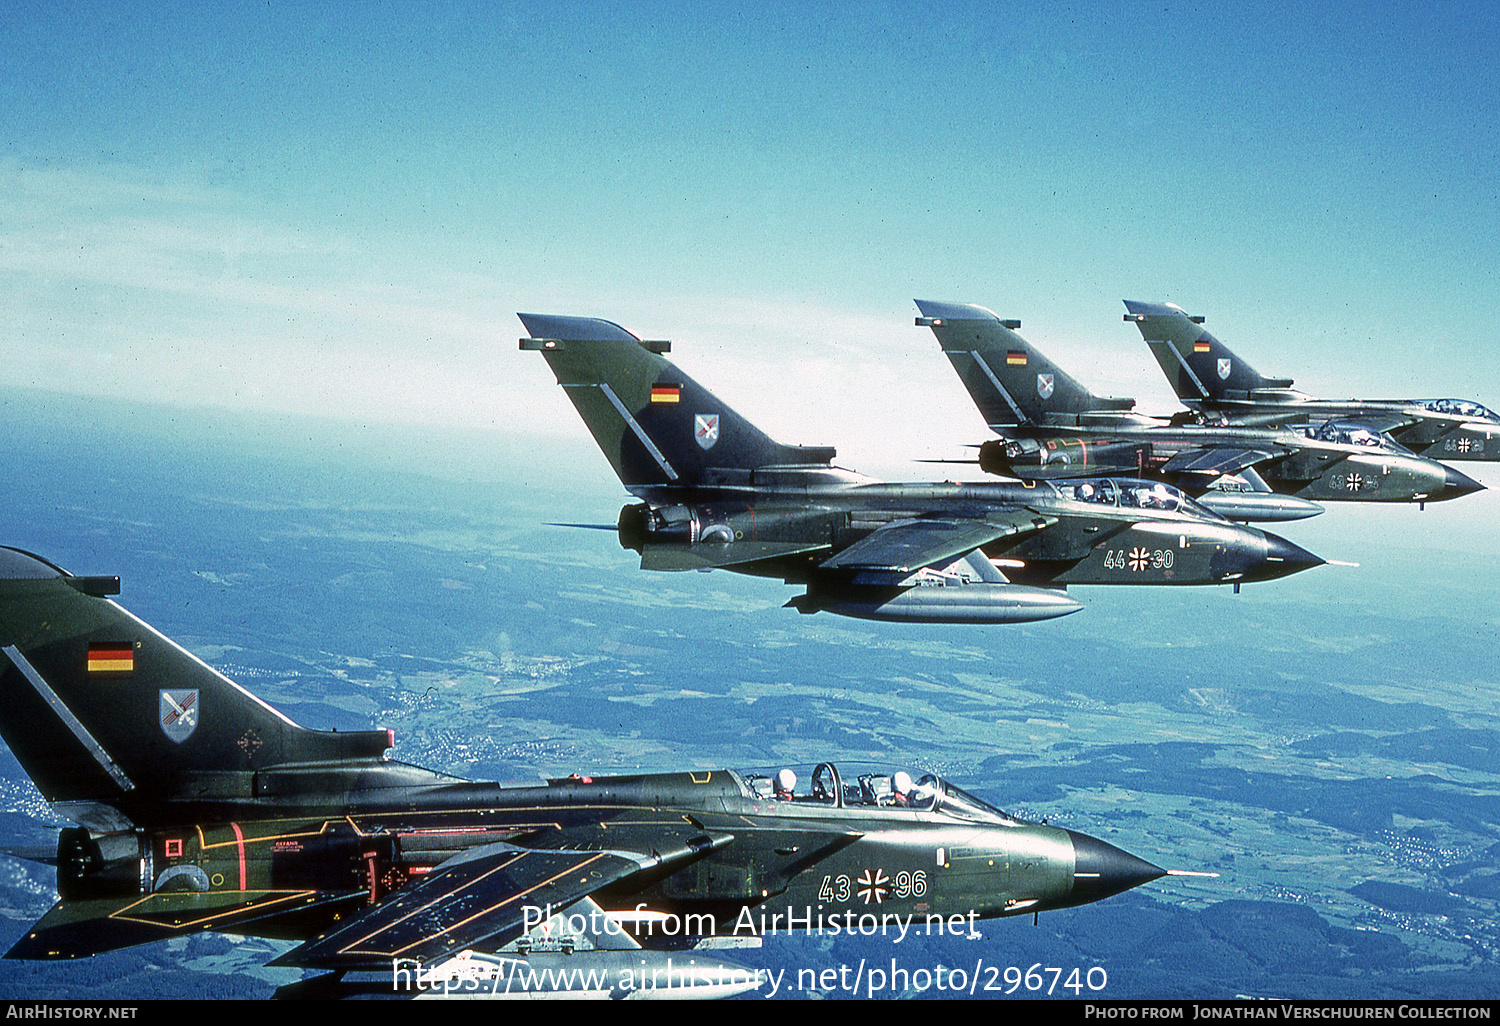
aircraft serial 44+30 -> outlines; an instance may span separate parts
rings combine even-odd
[[[803,777],[715,770],[594,778],[574,776],[523,787],[474,782],[389,760],[390,731],[320,732],[297,725],[114,603],[119,578],[76,576],[19,549],[0,549],[0,734],[54,809],[79,825],[60,831],[55,860],[59,900],[7,954],[14,959],[66,959],[208,931],[301,941],[275,964],[427,982],[488,979],[490,993],[686,997],[722,996],[772,984],[772,978],[701,953],[720,942],[791,928],[848,929],[872,916],[887,927],[972,929],[975,921],[1086,904],[1163,876],[1164,870],[1084,833],[1017,820],[942,779],[891,771],[851,774],[825,762]]]
[[[530,334],[520,348],[541,352],[627,490],[645,502],[624,507],[617,526],[621,545],[641,553],[642,568],[654,570],[725,569],[805,585],[806,593],[787,603],[805,613],[823,611],[876,620],[997,624],[1051,618],[1082,608],[1063,592],[1069,584],[1233,585],[1282,577],[1325,562],[1279,536],[1229,521],[1162,482],[1103,478],[1090,482],[886,483],[833,466],[833,448],[788,446],[773,441],[662,356],[670,343],[641,340],[615,323],[589,317],[519,314]]]

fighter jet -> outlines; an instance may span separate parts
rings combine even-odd
[[[1379,432],[1366,427],[1329,421],[1297,426],[1210,425],[1150,417],[1134,412],[1134,400],[1099,397],[1063,371],[1018,333],[1019,321],[1006,321],[982,306],[918,300],[918,325],[930,327],[991,429],[1002,437],[980,447],[980,468],[1008,476],[1057,478],[1110,472],[1147,474],[1178,486],[1209,508],[1236,520],[1284,520],[1314,515],[1322,509],[1312,501],[1436,502],[1468,494],[1484,487],[1462,473],[1415,454]]]
[[[608,777],[572,776],[524,787],[475,782],[390,760],[391,731],[320,732],[299,726],[116,604],[119,578],[74,576],[40,557],[0,548],[0,734],[54,810],[78,824],[60,831],[55,859],[59,900],[7,954],[14,959],[68,959],[210,931],[299,941],[274,964],[349,973],[383,973],[386,992],[458,990],[508,996],[709,997],[770,985],[770,978],[703,953],[784,932],[845,928],[869,922],[891,929],[972,931],[976,921],[1081,905],[1159,878],[1167,871],[1086,834],[1018,820],[947,781],[895,768],[853,773],[826,762],[798,776],[790,766],[760,774],[719,769]]]
[[[1500,415],[1473,401],[1457,399],[1415,399],[1337,400],[1313,398],[1291,388],[1293,379],[1264,377],[1201,326],[1205,318],[1188,315],[1177,305],[1126,300],[1125,320],[1136,324],[1181,401],[1209,421],[1247,425],[1331,421],[1388,433],[1398,442],[1417,454],[1450,461],[1491,461],[1500,459]]]
[[[613,322],[587,317],[519,314],[529,333],[520,348],[541,352],[628,491],[647,501],[623,508],[616,526],[622,546],[640,552],[644,570],[727,569],[804,585],[807,591],[787,604],[805,613],[822,611],[875,620],[958,623],[1019,622],[1062,616],[1081,607],[1061,590],[1072,584],[1234,584],[1282,577],[1324,562],[1280,537],[1228,521],[1161,483],[1104,478],[1069,482],[885,483],[832,465],[834,448],[785,446],[772,440],[665,359],[670,343],[641,340]]]

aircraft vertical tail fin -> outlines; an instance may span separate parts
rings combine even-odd
[[[766,467],[827,465],[835,455],[834,448],[787,446],[774,441],[663,357],[670,343],[643,341],[615,323],[595,318],[518,313],[531,337],[521,340],[521,349],[540,350],[627,490],[640,494],[683,486],[747,486],[755,470]]]
[[[987,423],[993,427],[1066,422],[1079,414],[1100,411],[1122,411],[1132,409],[1134,400],[1099,397],[1062,370],[1014,330],[1020,326],[1018,321],[1005,321],[986,308],[974,305],[916,300],[922,315],[917,324],[930,327]]]
[[[1258,372],[1202,327],[1203,318],[1190,316],[1177,305],[1126,300],[1126,320],[1135,323],[1179,398],[1186,403],[1241,398],[1253,390],[1290,387],[1293,380],[1268,378]]]
[[[378,761],[393,742],[389,731],[323,732],[300,727],[110,600],[119,591],[119,578],[74,576],[42,559],[16,549],[0,548],[0,734],[47,800],[67,806],[108,805],[134,819],[149,820],[155,804],[167,799],[253,797],[257,772],[290,764]]]

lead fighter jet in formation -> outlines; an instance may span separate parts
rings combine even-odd
[[[0,734],[54,809],[79,825],[60,831],[55,857],[31,855],[56,866],[59,901],[11,949],[6,957],[57,961],[208,931],[299,941],[274,963],[342,974],[376,972],[386,994],[400,985],[512,996],[714,997],[743,992],[768,982],[758,973],[708,956],[716,937],[743,940],[791,928],[836,929],[866,923],[969,932],[975,921],[1086,904],[1166,875],[1167,871],[1086,834],[1015,819],[944,780],[895,772],[850,773],[824,762],[804,780],[713,770],[616,777],[569,777],[523,787],[474,782],[389,760],[390,731],[321,732],[300,727],[112,602],[119,578],[79,577],[20,550],[0,548]]]
[[[1002,438],[980,446],[980,468],[1007,476],[1061,478],[1103,473],[1150,475],[1177,485],[1210,509],[1237,520],[1286,520],[1312,515],[1322,509],[1312,501],[1436,502],[1461,496],[1483,488],[1465,474],[1409,451],[1369,426],[1338,422],[1211,425],[1150,417],[1134,412],[1134,400],[1099,397],[1068,375],[1018,333],[1019,321],[1005,321],[983,306],[918,300],[918,325],[930,327],[989,426]]]
[[[1064,481],[887,484],[834,466],[830,447],[794,447],[775,442],[664,358],[670,343],[644,341],[613,322],[588,317],[519,314],[529,333],[519,346],[541,353],[628,491],[646,501],[623,508],[617,527],[621,545],[641,553],[642,568],[654,570],[724,569],[802,584],[807,592],[788,603],[803,612],[825,611],[876,620],[961,623],[1017,622],[1061,616],[1081,607],[1061,590],[1072,584],[1234,584],[1279,578],[1324,561],[1276,535],[1226,520],[1164,483],[1106,477]]]
[[[1190,315],[1175,305],[1126,300],[1125,320],[1136,324],[1182,403],[1201,413],[1207,422],[1247,425],[1275,425],[1311,419],[1351,421],[1388,434],[1417,454],[1452,461],[1492,461],[1500,459],[1500,415],[1473,401],[1456,399],[1427,399],[1337,400],[1313,398],[1291,388],[1292,379],[1266,378],[1202,327],[1204,317]]]

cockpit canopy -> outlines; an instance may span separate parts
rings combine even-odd
[[[1107,506],[1140,509],[1155,512],[1180,512],[1215,521],[1224,521],[1223,517],[1203,506],[1174,487],[1163,483],[1131,479],[1098,478],[1051,482],[1051,486],[1061,498]]]
[[[1480,420],[1492,422],[1500,422],[1500,416],[1479,403],[1457,399],[1438,399],[1423,401],[1419,405],[1434,412],[1459,416],[1472,420]]]
[[[1363,448],[1404,453],[1410,452],[1385,434],[1359,422],[1329,420],[1319,424],[1304,425],[1301,430],[1304,436],[1314,440],[1340,444],[1354,445]]]
[[[769,772],[763,770],[737,773],[748,798],[772,801],[784,801],[800,806],[822,806],[867,811],[890,810],[910,810],[936,812],[972,821],[1018,825],[1019,820],[933,774],[891,767],[849,766],[843,773],[833,763],[821,763],[813,767],[789,767]]]

